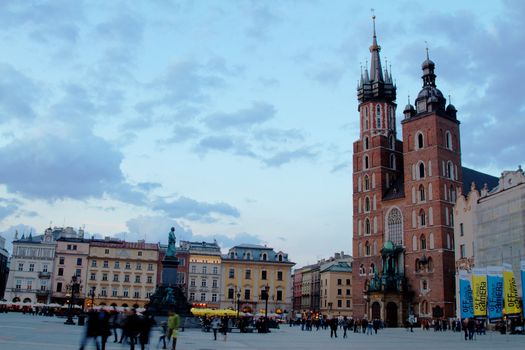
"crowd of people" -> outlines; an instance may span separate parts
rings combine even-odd
[[[382,320],[376,319],[369,321],[366,318],[362,319],[353,319],[352,317],[340,316],[341,317],[325,318],[320,317],[318,318],[303,318],[297,322],[290,320],[289,323],[290,327],[300,322],[301,330],[306,331],[310,331],[314,328],[318,331],[321,329],[326,329],[330,328],[330,338],[337,338],[337,331],[338,329],[343,331],[343,338],[346,338],[348,332],[368,334],[367,335],[377,334],[378,330],[383,328],[384,324]]]

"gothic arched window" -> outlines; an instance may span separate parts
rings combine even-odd
[[[365,221],[365,234],[369,234],[371,233],[371,229],[370,222],[369,218],[366,218]]]
[[[390,135],[389,140],[389,145],[392,150],[395,150],[395,139],[393,135]]]
[[[371,254],[370,244],[367,240],[365,243],[365,256],[370,256]]]
[[[363,161],[363,167],[364,169],[368,169],[369,167],[369,159],[368,155],[365,155]]]
[[[394,154],[390,154],[390,168],[394,170],[396,169],[396,158]]]
[[[370,199],[371,198],[367,197],[365,199],[365,212],[369,212],[370,210]]]
[[[418,132],[416,138],[416,149],[420,149],[424,148],[424,137],[422,132]]]
[[[403,245],[403,241],[402,218],[402,214],[398,208],[391,208],[393,209],[389,212],[387,220],[388,238],[393,244],[398,245]]]
[[[381,107],[378,103],[376,106],[376,128],[379,129],[381,128]]]
[[[423,233],[420,237],[420,246],[421,250],[426,250],[426,239],[424,234]]]
[[[364,139],[364,149],[367,150],[369,149],[369,139],[370,138],[366,137]]]
[[[421,184],[419,187],[419,200],[421,201],[425,201],[425,190],[423,185]]]
[[[365,175],[364,180],[364,190],[367,191],[370,189],[370,184],[368,175]]]
[[[448,161],[446,170],[447,172],[446,176],[451,179],[454,180],[454,172],[453,165],[451,161]]]
[[[425,212],[422,208],[419,213],[419,221],[420,227],[422,227],[426,226],[426,219]]]
[[[425,167],[423,162],[420,162],[418,166],[419,178],[421,179],[425,177]]]
[[[364,122],[365,126],[364,124],[364,129],[367,130],[369,129],[369,116],[368,107],[365,107],[365,111]]]
[[[445,133],[445,147],[450,150],[452,150],[452,137],[450,131],[447,130]]]

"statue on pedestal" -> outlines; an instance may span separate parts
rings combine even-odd
[[[166,257],[169,258],[175,258],[176,250],[176,246],[175,229],[176,228],[172,227],[168,238],[168,247],[166,253]]]

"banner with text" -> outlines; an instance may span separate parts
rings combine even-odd
[[[486,268],[472,268],[472,291],[473,297],[474,317],[487,317],[487,272]]]
[[[524,303],[525,304],[525,260],[522,260],[520,264],[521,279],[522,295],[522,303]],[[525,319],[525,305],[523,307],[523,315]]]
[[[503,284],[503,266],[488,266],[487,269],[487,276],[488,292],[487,301],[488,317],[491,322],[502,320],[503,316],[504,287]]]
[[[473,303],[471,281],[471,277],[470,273],[465,270],[459,270],[459,277],[460,297],[461,319],[469,318],[473,318]]]
[[[504,313],[507,315],[516,315],[521,313],[521,310],[519,298],[516,282],[512,268],[511,264],[503,264],[504,269],[503,273],[504,283]]]

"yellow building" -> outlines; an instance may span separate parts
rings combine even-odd
[[[291,268],[296,264],[288,260],[288,255],[280,251],[276,252],[271,248],[257,245],[245,244],[231,248],[228,253],[222,259],[222,289],[221,308],[229,308],[251,313],[264,313],[266,309],[266,302],[265,295],[268,294],[268,313],[275,313],[280,314],[291,311],[292,291]]]
[[[149,298],[155,290],[159,268],[159,244],[150,244],[143,241],[133,242],[105,239],[107,240],[91,240],[89,247],[87,282],[87,286],[85,290],[86,306],[94,305],[104,305],[130,307],[142,307],[149,302]]]
[[[320,310],[321,314],[331,317],[338,316],[352,316],[352,299],[351,290],[352,268],[350,264],[346,261],[333,261],[320,266]]]

